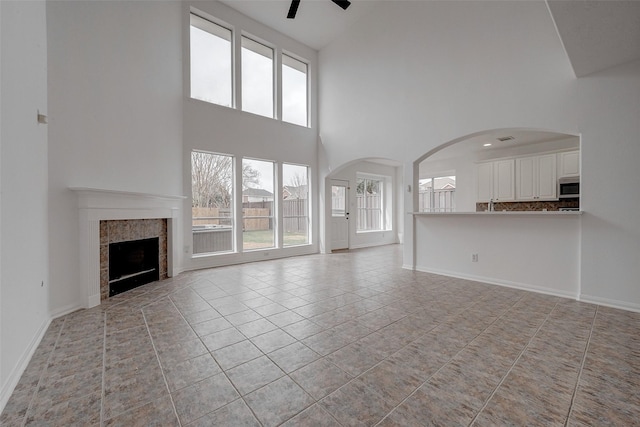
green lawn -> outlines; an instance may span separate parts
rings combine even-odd
[[[267,248],[275,247],[274,240],[274,235],[273,230],[252,230],[252,231],[243,231],[243,246],[244,250]],[[287,233],[285,232],[283,237],[285,246],[289,246],[305,244],[307,243],[307,235],[302,233]]]

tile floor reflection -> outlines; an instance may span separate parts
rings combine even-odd
[[[327,255],[315,255],[190,272],[113,297],[98,307],[54,319],[0,417],[2,426],[43,425],[159,426],[285,426],[568,425],[634,425],[640,418],[640,314],[545,295],[401,269],[401,246],[395,245]]]

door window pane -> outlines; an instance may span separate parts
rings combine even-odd
[[[190,43],[191,97],[197,99],[229,107],[232,107],[232,80],[231,31],[228,29],[204,19],[191,13]]]
[[[357,207],[357,231],[383,230],[382,211],[382,194],[383,182],[377,179],[361,178],[357,178],[357,187],[356,191]]]
[[[332,188],[332,217],[346,217],[346,187],[333,185]]]
[[[242,37],[242,109],[245,111],[273,118],[273,49],[252,40],[246,37]]]
[[[282,120],[287,122],[304,126],[308,126],[307,101],[307,64],[286,55],[282,55]]]
[[[309,200],[308,167],[299,165],[283,164],[283,193],[282,197],[283,225],[283,246],[289,246],[300,245],[309,243]]]
[[[233,158],[229,156],[193,151],[192,156],[192,220],[193,254],[225,252],[233,251]]]
[[[275,246],[274,207],[274,162],[249,159],[243,159],[242,166],[243,184],[243,250],[271,248]]]

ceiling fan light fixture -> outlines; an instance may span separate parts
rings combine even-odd
[[[289,19],[294,19],[296,15],[300,2],[300,0],[292,0],[287,17]]]
[[[289,19],[294,19],[296,16],[299,5],[301,0],[292,0],[287,17]],[[330,0],[334,3],[340,7],[344,10],[346,10],[351,4],[352,3],[348,0]]]
[[[339,6],[344,10],[346,10],[351,4],[351,2],[347,0],[332,0],[332,2]]]

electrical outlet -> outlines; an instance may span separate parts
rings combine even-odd
[[[472,262],[478,262],[478,255],[479,254],[476,253],[472,254]]]

